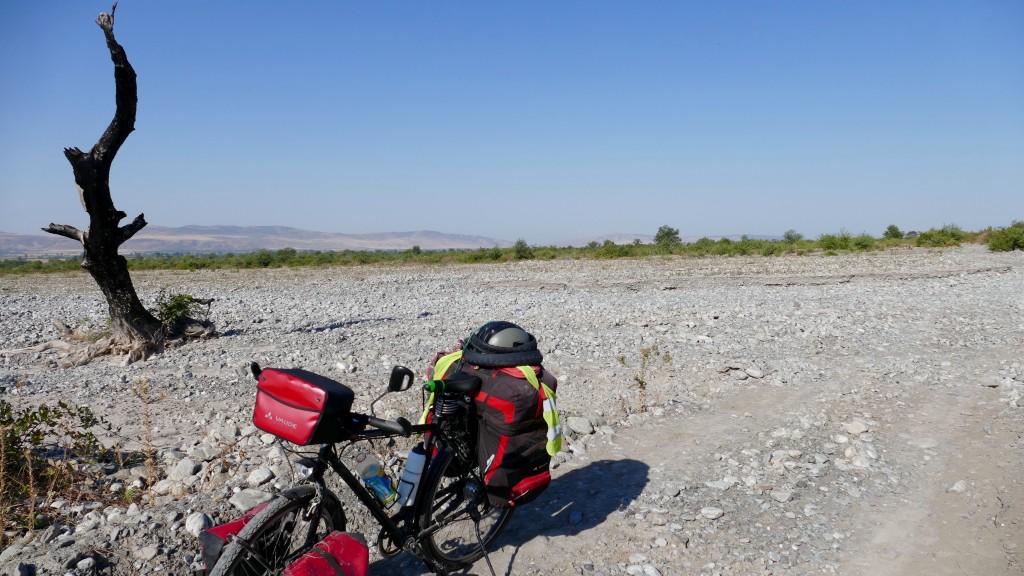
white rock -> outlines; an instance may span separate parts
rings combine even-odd
[[[257,487],[269,481],[275,477],[274,471],[267,467],[259,467],[247,476],[247,484],[252,487]]]
[[[724,512],[722,509],[714,507],[704,507],[700,510],[700,514],[704,517],[710,519],[717,519],[723,516]]]
[[[256,506],[273,498],[273,495],[267,492],[250,488],[242,490],[236,493],[229,499],[229,503],[236,507],[239,511],[247,511]]]
[[[188,533],[195,537],[197,537],[205,530],[213,526],[212,519],[202,512],[195,512],[188,516],[185,522],[185,528]]]
[[[594,433],[594,428],[589,418],[572,416],[567,418],[566,422],[569,428],[574,432],[581,435],[589,435]]]
[[[844,427],[849,434],[854,435],[858,435],[865,432],[869,430],[868,426],[862,422],[856,421],[845,423]]]
[[[168,478],[174,481],[181,481],[186,479],[197,473],[200,469],[199,463],[190,458],[187,457],[183,458],[169,471]]]

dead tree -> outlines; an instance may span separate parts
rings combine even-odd
[[[118,44],[113,33],[114,15],[117,6],[115,2],[110,14],[101,13],[96,21],[103,31],[113,64],[116,89],[116,109],[114,117],[96,144],[85,154],[78,148],[65,148],[64,154],[72,166],[82,205],[91,220],[85,232],[69,225],[50,224],[44,231],[80,241],[85,249],[82,265],[97,283],[107,302],[111,321],[111,335],[108,350],[94,350],[86,356],[108,353],[127,352],[129,361],[141,359],[162,348],[166,337],[180,337],[189,332],[194,336],[212,334],[212,326],[207,322],[192,322],[176,327],[180,334],[168,335],[164,325],[140,301],[130,276],[126,259],[118,253],[118,248],[148,224],[141,213],[127,225],[119,225],[127,214],[115,208],[110,192],[109,176],[113,158],[134,128],[137,106],[137,89],[136,74],[122,46]]]

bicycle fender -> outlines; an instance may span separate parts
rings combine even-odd
[[[344,532],[347,525],[347,518],[345,514],[340,501],[336,495],[327,488],[323,488],[323,498],[332,502],[331,507],[334,513],[334,522],[337,530]],[[281,493],[281,496],[293,501],[300,501],[314,497],[316,492],[316,487],[311,484],[296,485]]]

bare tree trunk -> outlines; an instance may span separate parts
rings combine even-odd
[[[110,14],[101,13],[96,22],[103,30],[114,67],[116,90],[116,107],[115,116],[97,143],[86,154],[77,148],[67,148],[64,152],[72,167],[83,207],[90,216],[89,228],[83,232],[70,225],[50,224],[44,231],[78,240],[84,245],[85,257],[81,265],[89,272],[100,288],[107,302],[112,324],[112,338],[114,347],[129,352],[131,360],[143,358],[163,345],[162,323],[143,306],[137,295],[129,273],[126,259],[118,253],[119,246],[148,224],[142,213],[124,227],[119,224],[127,215],[116,209],[111,198],[109,183],[111,164],[117,152],[134,128],[137,105],[136,73],[129,62],[124,50],[115,39],[113,31],[115,3]]]

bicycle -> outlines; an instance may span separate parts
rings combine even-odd
[[[478,377],[459,373],[448,379],[428,381],[423,388],[436,396],[427,423],[414,425],[402,417],[392,422],[373,417],[373,405],[386,394],[408,390],[416,377],[410,369],[397,365],[392,371],[386,391],[370,404],[370,415],[347,412],[326,425],[336,426],[337,441],[322,444],[314,458],[302,458],[295,463],[302,482],[277,496],[231,539],[211,572],[211,576],[256,576],[278,574],[333,530],[345,531],[346,520],[340,499],[325,485],[325,473],[335,471],[381,527],[376,544],[382,556],[394,556],[403,550],[422,560],[433,573],[444,574],[467,567],[486,554],[486,549],[507,525],[513,509],[491,507],[485,493],[476,456],[476,433],[472,399],[482,386]],[[416,493],[395,504],[397,510],[391,515],[339,457],[338,444],[421,434],[426,459]],[[259,366],[252,364],[253,375],[259,377]]]

